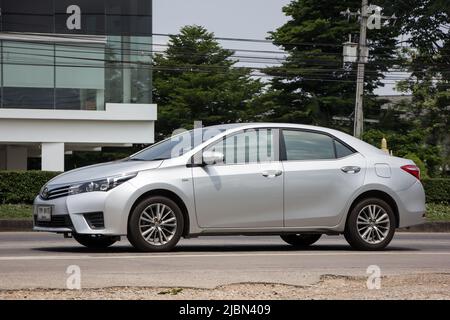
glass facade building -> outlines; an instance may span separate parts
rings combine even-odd
[[[19,109],[98,110],[105,110],[105,103],[115,103],[150,104],[152,99],[151,59],[152,43],[152,0],[0,0],[1,13],[0,24],[0,108]]]

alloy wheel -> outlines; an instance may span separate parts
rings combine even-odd
[[[139,218],[139,226],[140,232],[145,241],[156,246],[161,246],[170,242],[175,235],[177,230],[177,220],[174,211],[168,206],[162,203],[153,203],[143,210]]]
[[[357,229],[360,236],[364,241],[370,244],[378,244],[384,241],[388,235],[390,230],[390,218],[388,214],[384,208],[378,205],[374,204],[369,204],[361,209],[357,217]]]

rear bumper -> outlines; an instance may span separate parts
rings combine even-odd
[[[403,191],[396,192],[399,199],[398,203],[399,215],[399,226],[400,228],[413,226],[425,223],[425,215],[426,211],[425,200],[425,194],[424,189],[419,180],[408,189]]]

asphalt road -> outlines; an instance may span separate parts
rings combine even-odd
[[[69,266],[76,265],[81,268],[81,284],[83,288],[98,288],[122,286],[167,287],[188,287],[207,288],[234,283],[258,282],[267,283],[280,283],[296,285],[307,285],[317,282],[322,275],[338,275],[365,276],[369,265],[379,265],[382,275],[430,273],[450,273],[450,233],[399,233],[385,252],[360,252],[351,250],[342,237],[323,237],[317,244],[306,250],[295,250],[277,237],[258,236],[254,237],[205,237],[196,239],[182,240],[174,252],[154,254],[135,252],[127,241],[123,240],[109,249],[101,251],[92,251],[81,246],[71,239],[65,239],[58,235],[39,233],[0,233],[0,289],[57,288],[65,288],[68,275],[66,271]]]

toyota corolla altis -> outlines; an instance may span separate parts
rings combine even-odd
[[[34,230],[58,233],[73,237],[82,245],[93,248],[105,248],[126,236],[134,247],[142,251],[166,251],[172,249],[180,239],[205,235],[278,235],[291,246],[304,247],[313,244],[324,234],[331,235],[343,234],[352,247],[363,250],[377,250],[385,248],[391,241],[396,229],[422,223],[425,215],[425,196],[418,167],[410,160],[394,157],[360,140],[336,130],[303,125],[269,124],[237,124],[209,127],[186,131],[154,145],[128,158],[119,161],[91,166],[63,173],[47,183],[36,198],[34,205]]]

